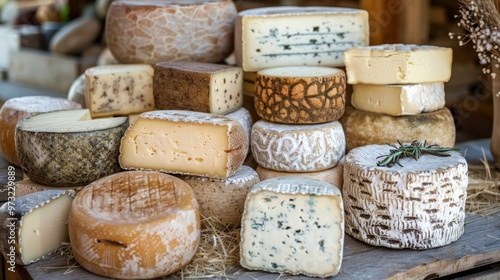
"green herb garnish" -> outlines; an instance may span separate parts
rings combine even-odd
[[[395,149],[391,149],[389,155],[382,155],[376,158],[385,158],[382,160],[377,162],[377,166],[386,167],[391,167],[396,164],[402,167],[402,165],[398,162],[402,158],[412,158],[418,160],[422,155],[427,154],[443,157],[451,156],[445,152],[452,151],[459,151],[459,148],[452,148],[442,147],[436,144],[428,145],[427,142],[428,141],[420,142],[416,140],[409,144],[402,144],[398,141],[399,146],[388,144]]]

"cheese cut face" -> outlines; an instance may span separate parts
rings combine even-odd
[[[149,279],[165,276],[179,270],[189,262],[198,248],[200,240],[200,217],[198,205],[191,188],[187,183],[173,176],[152,171],[125,171],[102,178],[90,184],[76,195],[69,214],[69,234],[73,254],[77,262],[84,268],[93,273],[106,277],[122,279]]]
[[[393,116],[408,115],[415,115],[424,112],[432,112],[441,109],[445,106],[445,98],[444,83],[427,83],[423,84],[397,85],[373,85],[357,84],[353,85],[352,104],[355,108],[371,112],[385,114]]]
[[[396,44],[386,44],[374,46],[355,48],[350,49],[345,52],[345,65],[349,84],[375,84],[379,85],[396,84],[409,84],[439,82],[448,82],[451,76],[452,56],[452,49],[443,47]]]
[[[162,62],[155,65],[154,76],[154,96],[157,108],[163,110],[189,110],[193,111],[217,114],[225,114],[236,110],[242,107],[243,103],[243,94],[242,90],[243,76],[242,69],[238,67],[216,64],[197,62],[185,62],[172,61],[168,62]]]
[[[337,121],[322,124],[310,125],[296,125],[280,124],[259,120],[252,126],[251,141],[251,148],[252,154],[256,162],[261,166],[265,168],[278,171],[293,172],[312,172],[324,170],[334,167],[341,159],[345,154],[345,135],[341,124]]]
[[[285,7],[270,7],[250,9],[239,12],[236,20],[235,39],[235,53],[237,64],[242,67],[244,71],[257,71],[268,68],[287,66],[343,66],[344,50],[355,47],[368,46],[369,38],[368,14],[365,10],[331,7],[301,7],[287,6]]]
[[[75,195],[73,191],[55,190],[47,190],[16,198],[16,200],[7,202],[0,207],[0,217],[2,234],[0,237],[0,250],[6,259],[10,261],[11,257],[7,255],[13,252],[16,264],[27,265],[42,259],[53,253],[69,241],[68,230],[68,217],[70,208]],[[10,240],[8,237],[14,237]]]
[[[28,178],[23,178],[23,180],[15,182],[15,195],[16,199],[20,197],[39,192],[47,190],[56,190],[71,191],[75,193],[75,194],[79,192],[80,190],[84,188],[84,186],[68,187],[59,187],[61,186],[56,187],[43,185],[36,183],[32,181]]]
[[[244,129],[239,122],[230,118],[220,115],[180,110],[160,110],[143,113],[139,116],[126,132],[121,143],[119,161],[122,168],[138,170],[155,170],[170,173],[201,176],[223,179],[233,175],[242,164],[248,152],[248,138]]]
[[[266,69],[258,72],[255,84],[254,101],[256,111],[262,119],[274,122],[292,124],[310,124],[334,121],[341,117],[344,112],[345,104],[345,96],[346,80],[345,73],[339,69],[327,67],[317,67],[309,66],[307,67],[282,67]]]
[[[67,109],[80,109],[81,105],[75,102],[60,98],[45,96],[26,96],[20,97],[11,98],[5,101],[0,110],[0,150],[5,159],[10,163],[19,167],[19,159],[17,158],[15,140],[15,129],[18,122],[29,116],[45,112]]]
[[[259,176],[255,170],[248,166],[242,165],[232,176],[225,179],[211,179],[206,177],[185,175],[179,177],[191,186],[199,204],[201,216],[217,221],[214,225],[221,225],[225,229],[235,228],[240,226],[244,205],[247,195],[255,184],[260,181]]]
[[[261,270],[280,273],[301,274],[318,277],[326,277],[336,275],[340,270],[343,254],[344,232],[344,210],[340,191],[335,187],[319,180],[293,177],[281,177],[262,181],[253,187],[246,200],[242,221],[240,251],[240,264],[245,268],[253,270]]]
[[[374,113],[356,109],[351,106],[346,106],[346,110],[343,116],[339,120],[343,127],[346,139],[346,152],[357,147],[372,144],[396,144],[398,140],[401,142],[411,142],[417,139],[422,141],[426,140],[430,144],[436,144],[446,147],[453,147],[455,143],[456,131],[453,117],[449,109],[445,107],[436,111],[414,115],[398,116],[392,116],[378,113]]]
[[[154,70],[152,66],[145,64],[136,64],[132,65],[108,65],[91,67],[85,71],[85,93],[86,107],[90,109],[92,117],[108,117],[149,111],[155,108],[153,93],[153,76]]]
[[[44,113],[29,117],[21,121],[16,128],[16,149],[22,170],[32,181],[43,185],[67,187],[82,186],[107,175],[122,171],[118,161],[120,142],[123,135],[128,126],[127,117],[91,119],[89,109],[79,109],[77,110],[64,110]]]
[[[346,233],[371,245],[393,248],[428,249],[443,246],[455,241],[463,234],[465,214],[464,210],[468,184],[467,163],[460,153],[454,151],[450,152],[448,157],[441,157],[425,154],[416,161],[411,158],[404,158],[400,160],[402,167],[395,165],[391,168],[385,167],[378,167],[379,156],[387,155],[393,147],[388,145],[368,145],[351,150],[346,156],[345,163],[343,196],[346,214]]]

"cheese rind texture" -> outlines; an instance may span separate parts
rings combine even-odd
[[[340,270],[343,254],[344,232],[344,210],[340,191],[335,187],[322,181],[312,179],[292,177],[281,177],[262,181],[253,187],[246,200],[242,221],[240,249],[240,264],[246,269],[295,274],[303,274],[308,276],[325,277],[336,275]]]
[[[153,93],[153,77],[154,71],[153,67],[147,64],[132,64],[128,65],[113,65],[95,66],[90,68],[85,71],[85,95],[86,107],[90,109],[92,117],[108,117],[149,111],[154,109],[155,105]]]
[[[242,107],[241,108],[233,112],[226,114],[225,115],[225,116],[233,119],[238,121],[243,127],[247,135],[248,139],[248,153],[250,153],[251,152],[250,147],[250,141],[251,129],[254,123],[251,114],[246,108]]]
[[[48,186],[40,184],[34,182],[28,178],[24,179],[23,177],[23,180],[15,182],[15,195],[16,199],[23,196],[47,190],[54,190],[73,191],[76,195],[80,190],[84,188],[84,186],[68,187],[64,187],[58,186],[56,187],[52,186]]]
[[[378,167],[379,156],[387,155],[393,147],[388,145],[368,145],[351,150],[346,156],[345,163],[343,196],[346,215],[346,233],[371,245],[393,248],[428,249],[443,246],[455,241],[462,235],[464,230],[465,210],[464,210],[468,184],[467,163],[460,153],[454,151],[448,152],[449,157],[439,157],[425,154],[416,161],[410,157],[399,160],[403,167],[396,165],[390,168],[386,167]]]
[[[345,99],[346,79],[344,71],[336,68],[307,66],[309,67],[280,67],[267,69],[257,72],[257,77],[255,83],[254,102],[256,111],[261,118],[273,122],[295,124],[310,124],[334,121],[341,117],[344,112],[345,104]]]
[[[5,202],[0,209],[0,227],[3,234],[0,235],[0,251],[7,260],[11,260],[10,256],[14,251],[16,264],[27,265],[42,259],[53,253],[69,240],[67,223],[69,211],[75,194],[71,191],[57,190],[46,190],[17,198],[13,201]]]
[[[243,103],[243,93],[242,89],[243,77],[242,69],[238,67],[216,64],[196,62],[188,62],[170,61],[156,64],[154,70],[154,83],[153,92],[157,109],[166,110],[186,110],[217,114],[226,114],[242,107]]]
[[[395,84],[408,84],[438,82],[447,82],[451,78],[452,54],[452,49],[443,47],[396,44],[387,44],[374,46],[355,48],[347,50],[344,57],[347,76],[347,83],[352,84],[376,84],[380,85]]]
[[[286,66],[343,66],[344,51],[350,48],[368,46],[369,37],[368,14],[365,10],[331,7],[304,7],[286,6],[284,7],[270,7],[250,9],[239,12],[236,19],[235,36],[235,55],[237,63],[245,71],[257,71],[267,68]]]
[[[445,98],[444,83],[426,83],[422,84],[394,85],[373,85],[357,84],[353,85],[353,93],[351,99],[352,106],[358,109],[370,112],[386,114],[391,116],[410,115],[414,115],[426,112],[432,112],[441,109],[445,106]]]
[[[77,194],[69,213],[69,235],[74,257],[81,266],[93,273],[106,277],[122,279],[147,279],[165,276],[179,270],[191,260],[199,246],[200,238],[200,217],[198,205],[191,188],[187,183],[173,176],[152,171],[125,171],[102,178],[90,184]]]
[[[121,143],[119,161],[122,168],[132,170],[155,170],[170,173],[201,176],[223,179],[232,176],[242,164],[248,152],[248,137],[242,125],[237,121],[221,115],[181,110],[158,110],[141,114],[125,133]]]
[[[415,140],[426,141],[430,144],[437,144],[444,147],[453,147],[455,143],[456,131],[453,116],[447,107],[433,112],[414,115],[398,116],[392,116],[355,109],[351,106],[346,106],[345,114],[339,120],[343,127],[346,139],[346,153],[356,147],[372,144],[397,144],[397,141],[410,143]]]
[[[122,63],[145,63],[153,65],[159,62],[168,61],[194,61],[215,63],[222,62],[234,49],[234,25],[237,14],[236,6],[233,1],[217,0],[196,0],[184,1],[170,0],[164,1],[122,0],[120,1],[113,1],[108,10],[106,21],[106,41],[109,48],[116,59]]]
[[[215,226],[221,225],[224,229],[240,227],[246,197],[254,185],[260,181],[257,172],[250,167],[243,165],[232,176],[225,179],[212,179],[205,177],[184,175],[179,177],[191,186],[199,204],[200,208],[200,214],[207,219],[213,219]]]
[[[256,162],[261,166],[265,168],[278,171],[295,172],[311,172],[324,170],[334,167],[341,159],[345,154],[345,135],[341,124],[337,121],[327,123],[311,125],[294,125],[274,123],[262,120],[258,120],[252,127],[251,140],[251,148],[252,154]]]

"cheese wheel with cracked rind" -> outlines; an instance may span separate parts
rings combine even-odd
[[[168,275],[182,268],[192,259],[199,245],[200,239],[200,215],[197,201],[190,186],[180,179],[170,175],[152,171],[125,171],[102,178],[90,184],[76,195],[69,214],[69,234],[73,254],[77,262],[84,268],[93,273],[111,278],[128,279],[149,279]]]

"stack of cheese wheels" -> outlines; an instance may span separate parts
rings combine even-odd
[[[341,120],[345,130],[348,151],[356,147],[371,144],[381,144],[401,142],[410,142],[417,140],[448,147],[454,146],[455,140],[455,128],[452,114],[445,106],[444,82],[448,81],[451,75],[452,49],[442,47],[395,44],[355,48],[345,51],[345,60],[348,83],[353,85],[353,92],[351,102],[353,107],[347,106],[346,111]]]

